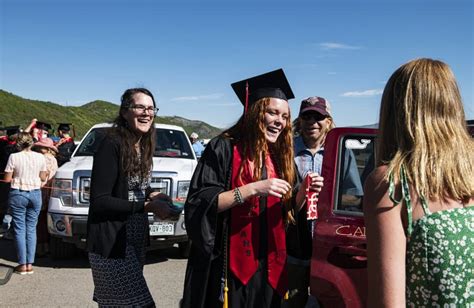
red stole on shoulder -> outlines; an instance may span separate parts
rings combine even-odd
[[[245,285],[246,285],[256,271],[258,266],[258,257],[260,241],[259,204],[259,197],[247,199],[244,204],[235,206],[231,210],[230,237],[229,262],[230,269],[234,275]],[[286,253],[286,246],[285,229],[282,214],[281,199],[271,196],[267,196],[267,203],[266,213],[267,221],[267,239],[261,239],[267,241],[267,261],[268,281],[271,286],[283,297],[287,290]],[[253,182],[253,162],[246,160],[244,164],[241,176],[239,178],[239,170],[242,159],[240,147],[234,146],[233,152],[232,175],[232,189]],[[279,177],[269,154],[265,160],[265,164],[267,172],[267,178],[275,178]]]
[[[62,138],[54,145],[59,146],[66,143],[70,142],[74,142],[72,138],[73,137],[64,137]]]

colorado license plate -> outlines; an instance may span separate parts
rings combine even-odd
[[[164,235],[174,235],[174,225],[173,223],[169,223],[159,222],[157,223],[152,224],[149,226],[150,230],[150,234],[151,236]]]

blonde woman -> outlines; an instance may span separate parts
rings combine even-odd
[[[27,133],[19,133],[17,141],[17,146],[20,152],[11,154],[8,160],[5,170],[4,180],[11,183],[8,204],[12,214],[12,224],[19,265],[15,268],[15,272],[22,275],[34,273],[32,265],[34,262],[36,246],[36,227],[41,207],[41,189],[42,183],[47,179],[46,164],[44,156],[31,150],[33,144],[33,140],[31,135]]]
[[[45,138],[40,141],[34,143],[33,150],[44,155],[46,162],[48,175],[47,176],[46,182],[50,181],[54,176],[58,168],[58,164],[56,158],[57,153],[58,155],[58,150],[51,138]]]
[[[465,307],[474,305],[473,245],[474,235],[474,157],[474,143],[467,131],[462,101],[453,73],[445,62],[429,59],[419,59],[407,63],[394,72],[386,86],[382,98],[380,114],[380,128],[377,153],[378,166],[365,182],[364,214],[367,229],[368,251],[369,307],[403,307],[451,306]]]
[[[46,161],[47,177],[45,182],[43,183],[45,187],[42,190],[42,206],[38,220],[37,231],[37,247],[36,254],[39,256],[45,255],[48,250],[49,234],[47,228],[47,212],[51,191],[51,185],[52,179],[56,173],[58,166],[56,155],[58,154],[58,150],[51,138],[43,138],[42,140],[35,143],[32,149],[37,152],[43,154]]]

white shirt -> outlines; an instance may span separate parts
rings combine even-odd
[[[43,155],[39,153],[31,151],[22,151],[18,153],[14,153],[10,155],[4,172],[12,172],[13,174],[11,185],[11,188],[29,191],[41,188],[40,171],[47,171],[46,165],[46,161]]]

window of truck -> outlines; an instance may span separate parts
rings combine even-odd
[[[192,150],[187,139],[185,132],[177,130],[170,129],[156,128],[156,143],[154,155],[156,157],[170,157],[177,158],[194,159]],[[93,156],[97,150],[101,142],[106,135],[108,128],[102,127],[104,128],[96,128],[90,131],[81,144],[74,156]]]
[[[337,179],[338,186],[336,193],[336,199],[334,211],[341,214],[352,216],[362,216],[363,185],[368,174],[374,169],[375,163],[375,153],[374,138],[365,136],[345,136],[341,141],[339,155],[339,165]]]

